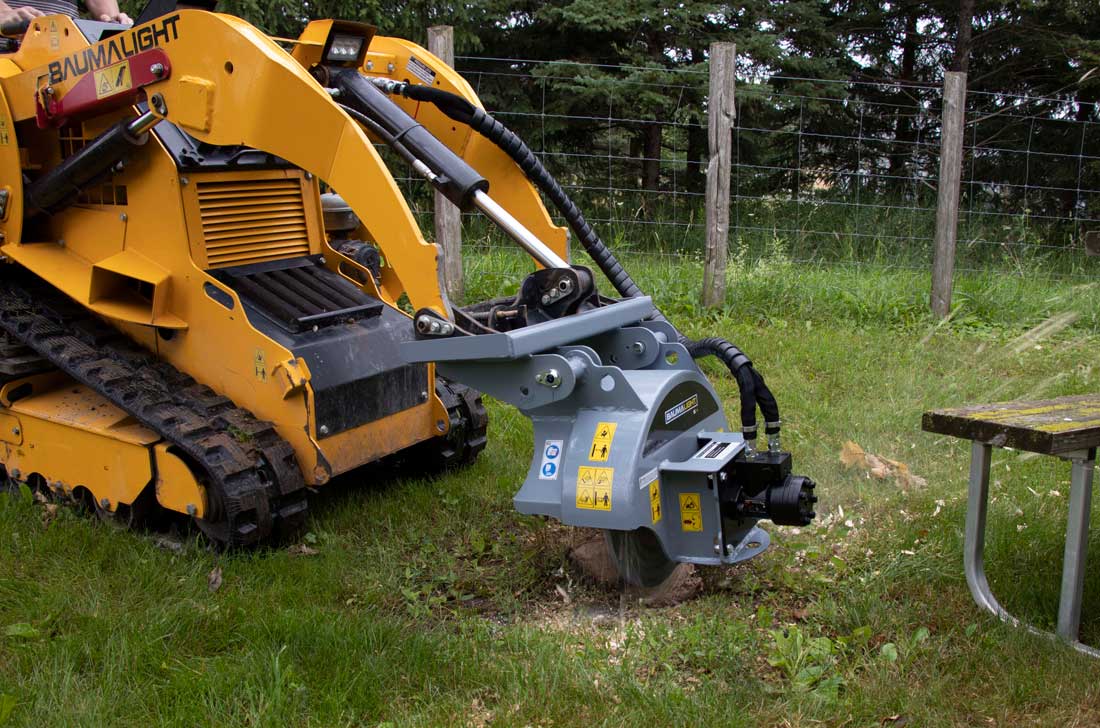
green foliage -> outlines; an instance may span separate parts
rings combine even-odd
[[[17,704],[16,698],[12,695],[5,693],[0,693],[0,726],[6,725],[11,717]]]
[[[40,631],[28,623],[15,623],[7,626],[4,630],[4,635],[7,637],[24,640],[30,640],[37,639],[40,635]]]
[[[795,690],[806,691],[814,690],[832,702],[836,700],[838,691],[844,680],[838,675],[832,674],[837,664],[837,647],[832,640],[825,636],[806,637],[798,626],[770,631],[773,646],[767,658],[768,663],[773,667],[780,669]]]

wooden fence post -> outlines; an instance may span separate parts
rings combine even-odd
[[[966,90],[966,72],[946,72],[944,82],[940,164],[930,307],[937,317],[944,318],[950,313],[951,305],[959,210],[961,176],[962,172]]]
[[[706,177],[706,240],[702,304],[711,307],[723,305],[725,298],[729,235],[730,184],[732,154],[732,126],[735,115],[735,79],[736,45],[732,43],[712,43],[709,49],[708,143],[709,155]]]
[[[464,279],[461,246],[461,211],[443,195],[436,190],[434,197],[435,241],[442,247],[443,255],[441,263],[447,294],[450,300],[457,303],[462,302],[464,294]],[[450,66],[454,67],[454,34],[452,26],[434,26],[428,28],[428,50]]]

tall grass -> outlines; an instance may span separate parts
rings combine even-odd
[[[814,321],[872,326],[921,328],[937,324],[929,311],[930,273],[925,270],[889,264],[810,263],[793,260],[786,242],[774,237],[754,252],[739,244],[730,251],[726,309],[745,321],[770,322]],[[1095,281],[1062,275],[1025,275],[992,268],[978,271],[962,270],[955,275],[952,318],[946,325],[955,330],[1027,329],[1054,315],[1072,310],[1076,316],[1073,326],[1081,331],[1100,332],[1100,270]],[[704,261],[700,250],[649,250],[622,244],[617,237],[609,242],[644,291],[652,296],[661,308],[686,324],[716,315],[699,305]],[[468,301],[473,301],[516,289],[531,267],[530,260],[508,241],[483,229],[468,225],[464,246]],[[575,262],[595,268],[590,259],[574,245],[572,253]],[[611,284],[600,275],[600,290],[613,295]]]

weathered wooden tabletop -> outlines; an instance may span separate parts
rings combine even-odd
[[[1053,455],[1100,446],[1100,394],[1066,397],[1047,400],[1019,401],[928,411],[923,414],[922,429],[929,432],[984,442],[996,446]]]

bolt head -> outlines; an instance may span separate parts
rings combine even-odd
[[[158,78],[162,77],[165,72],[165,68],[163,64],[159,63],[155,63],[150,66],[150,71],[152,75]]]
[[[19,436],[21,433],[21,429],[18,427],[13,427],[12,430],[13,435]]]
[[[330,428],[326,425],[321,425],[318,430],[321,435],[328,435],[330,431]]]
[[[187,514],[193,517],[197,516],[197,508],[195,504],[186,504],[186,510]]]

